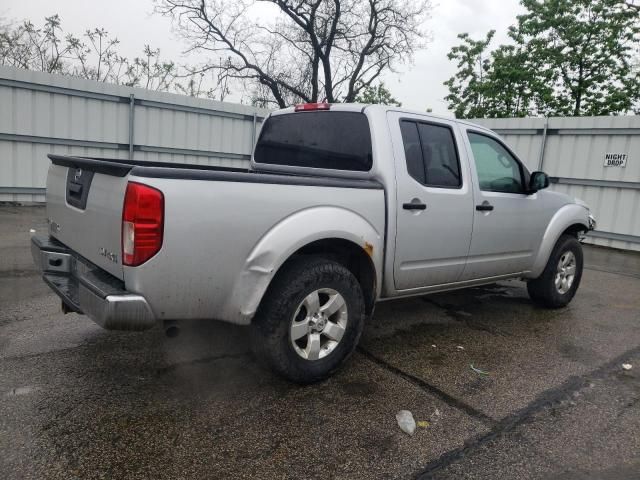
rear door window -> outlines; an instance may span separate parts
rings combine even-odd
[[[446,126],[404,120],[400,123],[403,140],[407,169],[410,176],[425,186],[441,188],[460,188],[462,184],[458,155],[452,130]]]
[[[426,177],[422,153],[422,149],[418,132],[417,124],[415,122],[403,121],[400,124],[404,147],[406,164],[409,175],[424,186],[426,183]]]
[[[366,116],[359,112],[345,112],[319,111],[317,112],[299,112],[291,114],[271,116],[264,124],[254,154],[254,162],[266,164],[341,170],[362,171],[370,171],[372,164],[372,151],[370,129]]]

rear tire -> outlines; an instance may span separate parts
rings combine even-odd
[[[565,234],[559,238],[541,275],[537,278],[528,282],[527,287],[530,298],[535,302],[549,308],[560,308],[566,306],[573,298],[580,284],[583,268],[583,253],[581,243],[573,236]]]
[[[353,352],[359,340],[364,325],[365,313],[364,299],[359,282],[349,270],[339,263],[319,257],[303,257],[290,262],[283,267],[267,291],[252,325],[252,348],[257,357],[279,374],[292,381],[305,384],[320,381],[331,375]]]

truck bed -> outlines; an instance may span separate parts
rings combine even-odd
[[[47,183],[47,214],[50,224],[50,235],[75,254],[123,282],[127,293],[144,296],[156,319],[220,319],[236,323],[248,323],[258,305],[248,300],[260,291],[255,282],[265,282],[275,274],[279,264],[300,248],[324,237],[349,235],[343,238],[364,248],[370,244],[377,263],[382,263],[386,208],[383,185],[371,180],[261,172],[223,167],[49,155],[51,162]],[[140,266],[123,265],[123,206],[127,185],[133,182],[143,184],[163,194],[163,232],[161,249]]]

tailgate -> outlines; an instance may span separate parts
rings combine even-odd
[[[107,162],[86,161],[67,156],[64,161],[57,161],[51,156],[53,162],[49,169],[47,180],[47,216],[50,234],[69,248],[118,278],[123,280],[123,270],[121,256],[121,243],[122,211],[127,182],[127,174],[130,167],[121,166],[113,169],[104,168]]]

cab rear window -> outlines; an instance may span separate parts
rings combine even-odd
[[[363,113],[355,112],[319,111],[315,112],[301,112],[270,117],[263,126],[253,157],[257,163],[338,170],[367,171],[372,167],[372,151],[370,130],[367,118]]]

